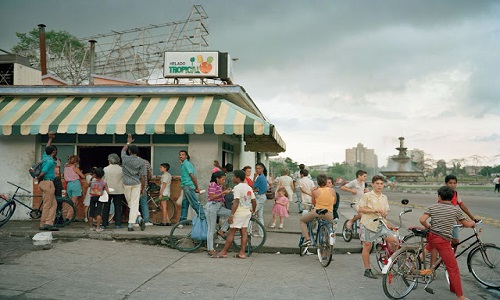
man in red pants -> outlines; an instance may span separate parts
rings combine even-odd
[[[452,238],[452,232],[455,222],[459,222],[466,227],[475,227],[475,222],[466,219],[460,208],[452,204],[452,200],[455,193],[453,189],[447,186],[444,186],[438,189],[438,195],[439,203],[433,205],[428,207],[420,219],[420,222],[425,228],[430,229],[427,238],[428,245],[427,250],[437,249],[445,265],[448,272],[450,283],[450,291],[456,294],[458,300],[468,299],[463,294],[459,268],[452,248],[450,242]],[[427,220],[432,217],[430,226]]]

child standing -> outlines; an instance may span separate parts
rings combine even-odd
[[[167,202],[170,198],[170,189],[172,177],[170,173],[168,172],[170,167],[169,163],[162,163],[159,168],[161,173],[162,173],[161,180],[160,194],[161,200],[161,204],[163,219],[159,226],[171,226],[171,221],[168,214],[167,207]]]
[[[466,299],[463,294],[459,269],[450,241],[452,240],[452,231],[457,220],[466,227],[475,227],[475,222],[466,219],[460,208],[453,205],[452,200],[455,194],[454,190],[448,186],[444,186],[438,189],[438,203],[428,207],[422,216],[419,221],[426,229],[430,229],[427,238],[427,250],[437,249],[444,263],[449,276],[450,286],[450,291],[456,294],[458,300]],[[427,221],[430,218],[432,218],[430,226]]]
[[[106,183],[102,178],[104,175],[104,170],[101,168],[96,168],[93,173],[93,177],[96,179],[90,182],[90,212],[89,217],[90,231],[102,232],[104,229],[101,228],[102,215],[102,211],[105,203],[98,200],[103,194],[105,190],[109,196],[109,191],[108,187]],[[98,228],[94,229],[93,224],[93,219],[96,218],[97,227]]]
[[[279,229],[283,229],[284,222],[284,218],[289,216],[287,209],[288,203],[289,205],[288,193],[285,188],[283,186],[278,189],[277,194],[275,198],[275,203],[272,209],[273,219],[270,228],[274,229],[276,226],[276,221],[278,217],[280,218],[280,222]]]
[[[247,229],[252,213],[256,208],[255,196],[250,186],[245,183],[245,172],[241,170],[235,170],[234,173],[233,181],[236,185],[233,190],[234,198],[231,213],[228,219],[230,226],[226,241],[224,248],[217,254],[210,257],[215,258],[227,258],[227,251],[232,245],[236,231],[236,230],[240,229],[241,237],[241,247],[240,252],[233,257],[242,259],[246,258],[245,250],[247,242]]]

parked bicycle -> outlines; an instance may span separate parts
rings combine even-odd
[[[440,257],[432,267],[430,263],[424,254],[426,242],[425,239],[429,230],[423,230],[419,228],[412,228],[413,236],[419,238],[419,243],[406,243],[390,257],[388,264],[382,269],[383,279],[383,286],[384,292],[389,299],[401,299],[405,297],[421,283],[425,284],[424,289],[429,293],[434,294],[433,289],[429,287],[430,283],[435,279],[435,271],[442,262]],[[482,229],[472,228],[473,234],[458,244],[462,244],[471,239],[475,238],[475,241],[454,256],[457,258],[470,249],[467,259],[468,270],[478,282],[488,287],[495,288],[500,288],[500,247],[490,243],[483,243],[479,235]],[[477,224],[483,223],[480,220]]]
[[[150,182],[146,187],[147,198],[149,209],[150,207],[150,212],[154,212],[161,211],[162,209],[160,202],[161,202],[161,195],[159,195],[160,187],[156,184],[154,182]],[[164,200],[167,204],[167,209],[169,220],[173,220],[172,219],[176,211],[176,206],[175,202],[171,199],[169,198],[168,200]]]
[[[391,248],[388,242],[384,239],[381,238],[377,240],[374,247],[376,255],[376,261],[378,266],[380,270],[387,264],[389,257],[395,252]],[[399,230],[402,226],[402,216],[407,213],[412,212],[412,208],[408,208],[405,206],[409,203],[409,199],[404,199],[400,202],[404,205],[403,211],[399,213],[399,227],[391,227],[390,229],[394,232],[396,237],[399,242],[399,244],[404,243],[404,238],[399,235]],[[378,221],[387,228],[389,228],[381,216],[373,221]]]
[[[330,221],[319,219],[321,218],[314,218],[311,222],[307,223],[309,233],[311,240],[311,244],[303,247],[304,237],[302,236],[300,237],[299,242],[299,252],[300,256],[308,255],[308,247],[315,247],[320,263],[323,267],[327,267],[332,261],[333,249],[335,242],[335,232],[337,225],[336,221],[332,224]],[[317,211],[318,214],[323,214],[327,212],[326,208]]]
[[[34,219],[38,219],[42,216],[43,200],[42,200],[38,208],[33,208],[27,205],[18,199],[22,197],[28,198],[41,197],[41,195],[32,195],[31,192],[11,182],[7,181],[10,184],[16,187],[14,194],[8,199],[3,199],[2,197],[0,208],[0,227],[7,223],[14,213],[16,209],[16,202],[28,209],[30,218]],[[69,199],[65,197],[60,197],[56,196],[57,204],[56,214],[54,222],[54,226],[59,227],[65,226],[73,222],[76,216],[76,208],[73,202]],[[20,189],[21,190],[29,194],[19,194]]]
[[[170,243],[172,247],[180,251],[187,252],[192,252],[205,245],[206,245],[206,240],[196,240],[191,237],[192,224],[192,220],[185,220],[178,223],[171,229],[170,236]],[[252,216],[247,227],[248,236],[247,237],[247,253],[248,255],[259,250],[265,243],[267,236],[264,226],[256,217]],[[239,251],[241,248],[241,235],[237,230],[233,242],[233,248]],[[225,240],[225,236],[219,235],[219,237]],[[213,244],[217,247],[220,243]]]

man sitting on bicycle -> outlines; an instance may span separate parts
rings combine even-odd
[[[333,207],[335,203],[336,199],[336,193],[334,189],[326,186],[327,178],[325,174],[319,174],[317,177],[317,181],[319,188],[315,189],[312,193],[312,203],[315,209],[312,210],[300,219],[300,225],[304,241],[301,246],[308,246],[312,243],[308,232],[307,223],[312,221],[313,219],[318,218],[332,222],[333,220]],[[324,214],[319,214],[316,212],[324,209],[328,211]]]
[[[427,238],[427,250],[437,249],[444,263],[449,276],[450,287],[450,291],[456,294],[458,300],[466,299],[463,294],[460,276],[459,268],[450,242],[452,238],[452,231],[457,220],[466,227],[475,227],[475,222],[466,219],[460,208],[451,204],[455,193],[453,189],[447,186],[444,186],[438,189],[438,203],[428,207],[422,216],[419,221],[429,232]],[[427,222],[428,218],[432,218],[430,226]]]
[[[370,251],[372,242],[382,236],[389,244],[393,251],[396,248],[397,239],[392,231],[384,224],[389,224],[385,219],[389,211],[389,206],[387,198],[382,192],[384,185],[384,178],[378,174],[372,177],[372,191],[364,194],[358,204],[358,210],[361,214],[360,239],[363,243],[362,258],[365,269],[364,276],[370,278],[375,279],[376,277],[371,271],[369,259]],[[383,223],[382,223],[375,219],[383,217]]]

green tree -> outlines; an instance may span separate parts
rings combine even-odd
[[[81,71],[88,67],[89,58],[86,54],[86,44],[78,40],[76,37],[65,31],[58,31],[50,30],[45,33],[46,38],[47,58],[47,67],[49,72],[66,81],[76,85],[87,79],[86,72]],[[35,68],[40,66],[39,35],[39,29],[35,28],[27,33],[15,33],[19,40],[17,44],[10,50],[15,53],[27,57]]]
[[[445,176],[447,173],[447,168],[446,163],[445,161],[441,159],[436,162],[436,168],[435,168],[433,173],[434,177],[436,177]]]

